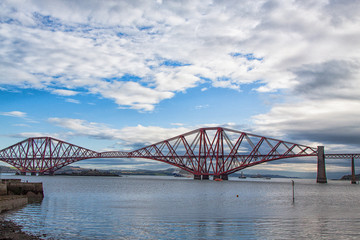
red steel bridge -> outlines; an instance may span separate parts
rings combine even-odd
[[[57,170],[72,163],[86,159],[103,158],[145,158],[167,163],[192,173],[195,179],[209,179],[209,175],[216,179],[228,180],[228,175],[252,166],[271,161],[290,158],[307,157],[318,157],[318,171],[317,182],[322,183],[327,182],[325,170],[325,158],[339,158],[352,159],[352,172],[355,177],[354,164],[354,158],[360,158],[360,154],[324,154],[324,147],[320,146],[316,148],[239,131],[218,127],[210,128],[201,128],[163,141],[129,152],[118,151],[98,152],[49,137],[39,137],[29,138],[0,151],[0,160],[14,166],[23,174],[29,173],[36,174],[53,174]]]

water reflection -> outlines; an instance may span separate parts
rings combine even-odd
[[[323,185],[315,184],[313,180],[296,180],[295,203],[292,202],[292,188],[290,180],[260,181],[225,181],[221,182],[207,181],[195,181],[177,178],[147,177],[106,178],[100,177],[36,177],[26,176],[27,180],[43,181],[45,197],[42,203],[34,203],[6,216],[24,226],[26,230],[36,233],[46,233],[48,238],[65,239],[230,239],[287,239],[291,238],[316,239],[350,239],[355,237],[360,226],[360,211],[357,206],[360,193],[358,187],[344,182],[333,182]]]

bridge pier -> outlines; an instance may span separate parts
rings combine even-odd
[[[194,180],[201,180],[201,175],[195,175],[194,173]]]
[[[26,175],[26,172],[20,172],[20,175]]]
[[[36,172],[31,172],[31,176],[36,176]]]
[[[352,173],[351,184],[356,184],[355,168],[354,160],[354,156],[352,156],[352,164],[351,162],[352,168]]]
[[[213,180],[220,179],[224,180],[228,180],[228,175],[214,175],[213,178]]]
[[[209,175],[202,175],[202,180],[209,180]]]
[[[325,166],[325,161],[324,146],[318,146],[317,149],[318,158],[317,169],[317,183],[327,183],[326,173]]]
[[[209,180],[209,175],[194,175],[194,180]]]
[[[221,179],[226,180],[228,180],[228,175],[220,175]]]
[[[195,175],[194,173],[194,180],[208,180],[210,179],[209,175]],[[228,180],[228,175],[224,175],[226,174],[222,175],[215,175],[213,176],[213,180],[220,179],[224,180]]]

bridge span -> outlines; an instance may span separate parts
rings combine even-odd
[[[325,158],[339,158],[352,159],[353,183],[355,174],[354,159],[360,158],[360,154],[324,154],[324,146],[313,147],[230,129],[218,127],[209,128],[202,128],[129,152],[120,151],[98,152],[50,137],[39,137],[29,138],[6,148],[0,151],[0,160],[14,166],[23,174],[29,173],[34,174],[52,174],[60,168],[81,160],[99,158],[139,158],[150,159],[166,163],[180,168],[193,174],[195,179],[207,179],[211,176],[215,179],[228,180],[228,175],[249,167],[271,161],[291,158],[295,160],[300,157],[318,157],[318,168],[317,183],[326,183]]]

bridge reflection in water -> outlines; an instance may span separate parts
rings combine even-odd
[[[53,175],[56,170],[75,162],[87,159],[100,158],[145,158],[167,163],[187,171],[194,175],[194,179],[208,179],[210,175],[215,179],[228,180],[228,175],[248,167],[271,161],[292,158],[296,161],[297,157],[317,157],[318,163],[317,183],[326,183],[325,158],[334,159],[352,159],[352,183],[356,183],[354,162],[354,158],[360,158],[360,154],[324,154],[324,146],[313,147],[239,131],[220,127],[212,127],[210,128],[201,128],[151,145],[129,152],[120,151],[98,152],[50,137],[39,137],[29,138],[0,151],[0,160],[14,166],[23,174],[29,173],[34,174],[48,174]]]

